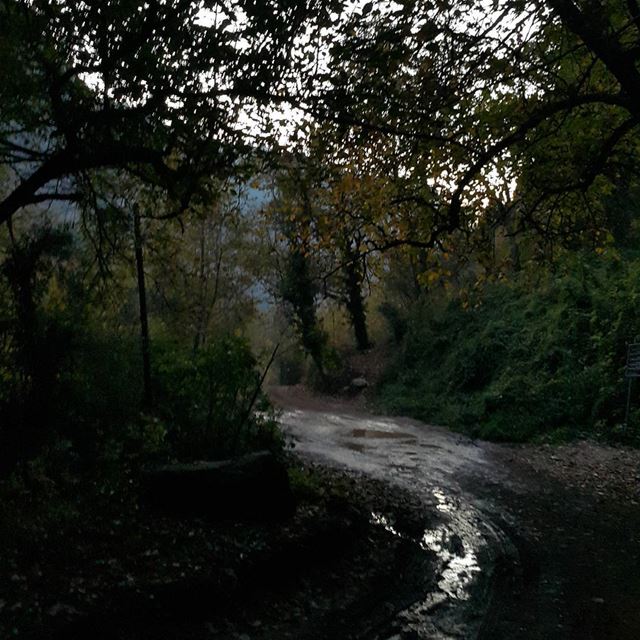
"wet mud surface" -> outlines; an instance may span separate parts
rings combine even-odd
[[[526,449],[475,442],[448,430],[401,418],[374,417],[348,407],[335,406],[326,411],[298,407],[283,411],[282,422],[302,455],[403,488],[418,495],[428,514],[429,527],[413,536],[421,547],[437,559],[435,581],[428,591],[415,594],[415,601],[397,615],[384,631],[370,637],[382,640],[476,638],[491,640],[522,639],[630,640],[640,638],[640,508],[635,500],[586,487],[567,486],[563,479],[534,463],[534,454]],[[401,536],[385,513],[371,513],[374,522],[393,535]]]
[[[503,449],[494,453],[495,462],[508,469],[517,482],[497,484],[486,478],[469,476],[465,481],[467,490],[483,504],[488,516],[497,521],[514,546],[518,563],[496,585],[481,637],[487,640],[563,638],[574,640],[630,640],[640,637],[640,509],[630,499],[569,487],[557,479],[539,473],[524,460],[512,460]]]

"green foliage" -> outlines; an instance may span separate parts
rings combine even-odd
[[[273,139],[273,118],[261,125],[268,104],[279,104],[276,91],[305,76],[312,87],[317,67],[310,44],[298,50],[301,55],[285,55],[294,42],[330,25],[333,5],[339,12],[340,2],[303,4],[278,1],[274,4],[233,2],[202,3],[186,0],[142,6],[127,2],[69,3],[56,0],[4,0],[0,4],[0,146],[0,163],[14,171],[20,187],[0,194],[0,223],[31,203],[47,199],[37,191],[54,180],[74,185],[64,196],[77,201],[80,194],[88,208],[98,213],[103,197],[93,198],[93,186],[85,188],[101,171],[114,168],[155,191],[161,186],[179,211],[204,188],[207,176],[236,174],[248,149],[262,146],[255,138]],[[246,107],[256,125],[249,136],[240,114]],[[225,100],[213,84],[225,83]],[[59,201],[65,190],[61,188],[51,198]]]
[[[281,298],[288,306],[292,322],[299,334],[302,347],[307,352],[314,362],[321,376],[324,376],[324,357],[328,341],[328,337],[318,321],[316,308],[319,286],[310,273],[309,259],[301,250],[295,249],[288,254],[284,272],[279,286]]]
[[[60,369],[67,363],[73,338],[73,309],[63,307],[56,298],[57,285],[65,278],[63,266],[69,255],[71,239],[67,232],[44,227],[20,242],[15,242],[0,264],[0,275],[3,301],[0,323],[0,473],[10,469],[16,459],[28,455],[48,440],[47,424],[57,427],[61,420],[61,407],[64,388],[59,376]]]
[[[287,352],[278,359],[279,376],[278,377],[279,384],[284,385],[295,385],[301,383],[304,376],[305,370],[304,353],[300,350],[291,348]]]
[[[99,460],[117,463],[127,453],[137,452],[145,448],[138,440],[138,428],[143,390],[139,338],[135,335],[94,326],[77,327],[75,344],[70,362],[59,374],[65,384],[64,435],[69,438],[84,465],[90,465]]]
[[[474,435],[495,440],[523,441],[539,437],[551,438],[575,436],[584,433],[613,437],[624,417],[625,385],[623,381],[626,347],[640,332],[640,259],[624,262],[580,254],[566,260],[558,270],[519,275],[511,282],[491,283],[467,310],[458,300],[428,300],[414,310],[401,355],[390,369],[381,388],[381,404],[389,411],[407,413],[426,421],[442,422]]]
[[[46,468],[57,471],[57,478],[67,468],[70,474],[87,471],[105,473],[154,459],[219,457],[256,448],[280,446],[280,437],[265,398],[258,392],[254,406],[249,406],[258,390],[259,378],[255,360],[244,340],[227,338],[195,351],[178,347],[158,349],[156,364],[157,407],[147,408],[142,415],[142,367],[140,341],[135,327],[116,323],[114,314],[92,308],[93,295],[84,289],[80,270],[70,258],[71,235],[56,229],[43,228],[30,231],[9,247],[0,266],[0,474],[5,476],[41,457],[55,461]]]
[[[392,336],[395,342],[400,343],[406,334],[407,328],[407,320],[397,306],[385,301],[379,305],[378,310],[388,324]]]
[[[246,341],[240,338],[229,336],[210,344],[193,354],[167,344],[159,346],[153,356],[158,411],[169,427],[168,437],[177,456],[184,459],[197,459],[218,458],[248,450],[264,448],[279,448],[282,443],[272,412],[264,395],[258,391],[260,379],[256,361]],[[257,406],[250,406],[255,397]]]

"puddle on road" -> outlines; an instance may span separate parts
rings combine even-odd
[[[439,589],[453,599],[464,600],[469,598],[468,587],[473,579],[473,575],[481,570],[478,561],[476,552],[468,539],[466,544],[461,536],[453,532],[448,523],[442,523],[432,529],[426,529],[418,543],[423,549],[433,552],[438,557],[445,568],[438,583]],[[452,513],[456,507],[443,491],[434,488],[433,494],[438,502],[435,508],[444,513]],[[395,536],[404,537],[393,525],[388,517],[380,513],[372,512],[371,521],[375,524],[381,526]],[[467,531],[463,533],[471,534],[471,531]]]
[[[378,512],[371,512],[371,522],[376,525],[381,526],[387,531],[393,535],[401,538],[405,537],[392,525],[390,519],[386,516]]]
[[[447,627],[445,614],[445,624],[435,618],[433,614],[441,611],[443,605],[453,605],[457,602],[470,600],[471,594],[471,586],[481,569],[478,559],[479,548],[484,544],[482,535],[475,525],[475,518],[472,512],[467,513],[456,500],[448,496],[444,490],[438,488],[431,490],[436,502],[436,509],[444,514],[444,520],[433,528],[426,529],[420,539],[416,541],[424,550],[433,553],[438,558],[441,569],[437,589],[398,615],[398,621],[401,633],[393,638],[402,638],[409,633],[412,638],[444,640],[448,638],[461,637],[455,632],[449,635],[442,626]],[[370,520],[397,537],[406,537],[395,528],[391,520],[383,514],[373,512]]]
[[[444,491],[437,488],[432,490],[432,495],[436,498],[437,502],[436,509],[442,512],[447,513],[452,513],[455,509],[455,505],[452,499],[448,498]]]
[[[438,584],[440,590],[453,599],[462,600],[469,600],[469,587],[476,573],[481,571],[473,542],[480,543],[479,535],[467,520],[466,527],[460,528],[461,520],[457,517],[456,528],[460,533],[452,533],[451,527],[446,524],[442,524],[435,528],[425,531],[421,541],[421,546],[434,552],[440,559],[445,567]],[[432,493],[438,502],[436,508],[443,513],[452,514],[457,510],[455,503],[441,489],[434,489]]]
[[[353,442],[347,439],[343,446],[351,451],[355,451],[359,453],[363,453],[367,450],[367,446],[361,442]],[[403,440],[399,443],[407,446],[415,444],[415,440]],[[362,438],[370,438],[372,439],[376,436],[354,436],[359,439]],[[408,452],[407,456],[410,460],[415,458],[414,454]],[[412,467],[402,465],[402,468],[415,469],[415,465]],[[371,443],[368,448],[375,448],[375,443]],[[385,436],[388,438],[391,436]]]
[[[417,436],[407,433],[384,431],[372,429],[357,428],[352,430],[351,437],[355,438],[390,439],[408,439],[412,444],[415,440]]]

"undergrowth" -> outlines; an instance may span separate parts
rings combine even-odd
[[[556,269],[521,273],[509,280],[486,285],[465,301],[444,296],[427,296],[412,313],[401,352],[386,374],[379,389],[379,403],[386,411],[411,415],[422,420],[442,423],[475,436],[499,441],[564,440],[582,436],[632,440],[640,425],[638,387],[632,397],[632,411],[627,430],[623,426],[626,395],[624,372],[627,345],[640,333],[640,259],[598,259],[583,255],[572,258]]]

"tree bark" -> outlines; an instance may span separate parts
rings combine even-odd
[[[360,351],[365,351],[370,347],[366,319],[366,311],[362,294],[362,278],[356,257],[345,264],[345,279],[347,299],[346,300],[346,305],[350,318],[353,330],[357,348]]]
[[[133,212],[134,241],[138,292],[142,362],[143,368],[143,406],[146,410],[152,406],[151,369],[150,342],[148,323],[148,316],[144,267],[143,242],[141,233],[139,209],[137,205],[134,205]]]

